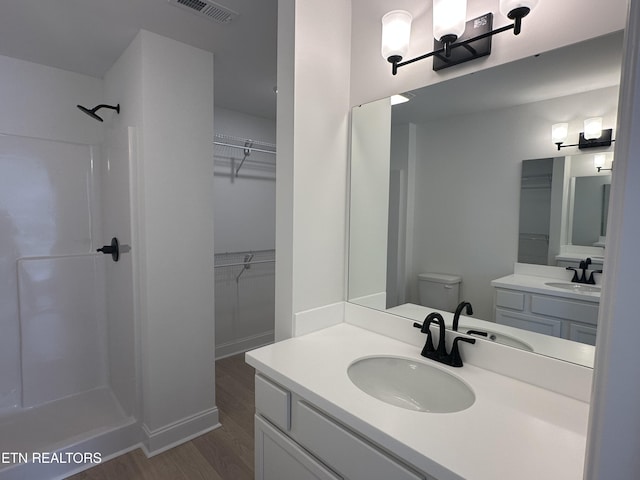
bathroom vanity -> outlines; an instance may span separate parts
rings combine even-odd
[[[478,367],[473,360],[486,355],[487,349],[509,356],[497,361],[507,365],[530,360],[531,354],[498,345],[466,345],[462,346],[465,365],[461,368],[453,368],[424,359],[419,353],[425,337],[407,320],[387,315],[397,326],[396,332],[403,341],[345,322],[247,353],[246,359],[256,370],[256,414],[255,418],[256,478],[261,480],[294,479],[360,479],[489,480],[517,478],[521,480],[547,478],[582,479],[588,410],[585,389],[560,393]],[[425,364],[459,380],[473,392],[473,404],[459,411],[446,413],[418,411],[389,404],[359,389],[348,376],[349,366],[368,357],[389,357]],[[589,370],[573,365],[581,373]],[[448,344],[454,335],[448,332]],[[573,383],[562,380],[559,385]]]
[[[521,274],[513,274],[490,282],[495,289],[494,301],[495,323],[500,324],[587,344],[595,345],[600,295],[600,285],[591,285],[572,283],[568,279]]]

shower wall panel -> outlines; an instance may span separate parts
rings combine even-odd
[[[82,255],[52,258],[18,259],[19,309],[21,336],[22,386],[23,407],[27,408],[102,386],[107,384],[105,314],[104,258],[96,255]]]
[[[0,344],[0,408],[20,406],[21,384],[20,333],[17,261],[22,258],[85,254],[94,250],[93,238],[99,238],[98,184],[94,167],[97,159],[91,146],[10,135],[0,135],[0,235]]]

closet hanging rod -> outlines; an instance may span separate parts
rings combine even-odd
[[[235,145],[222,142],[220,142],[214,141],[214,145],[223,146],[239,149],[246,150],[248,150],[252,152],[259,152],[272,154],[276,154],[276,151],[269,150],[256,148],[254,147],[248,147],[241,145]]]
[[[249,261],[245,262],[240,262],[227,264],[215,265],[214,268],[230,267],[237,266],[253,265],[258,264],[269,263],[273,263],[277,260],[273,259],[270,259],[272,260]]]

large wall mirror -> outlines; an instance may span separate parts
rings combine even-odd
[[[388,98],[354,108],[352,118],[351,188],[348,298],[350,302],[416,319],[424,318],[425,307],[420,305],[418,294],[418,276],[425,272],[438,272],[460,277],[460,299],[471,302],[477,319],[494,322],[494,290],[491,281],[513,273],[515,264],[561,265],[561,257],[588,256],[601,263],[606,242],[606,227],[611,170],[598,172],[593,163],[593,152],[569,148],[558,151],[551,140],[551,124],[568,121],[576,142],[584,117],[603,116],[605,127],[615,129],[622,48],[622,31],[405,93],[410,101],[392,106]],[[593,346],[559,339],[552,350],[540,353],[592,367]],[[584,357],[564,356],[563,350],[578,349]],[[613,147],[594,153],[606,153],[609,166],[613,159]]]

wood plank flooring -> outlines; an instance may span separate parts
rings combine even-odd
[[[254,401],[254,369],[244,362],[244,355],[241,354],[216,361],[216,403],[219,408],[221,427],[184,444],[148,459],[140,449],[131,452],[70,477],[71,480],[230,480],[252,480],[254,476],[254,459],[253,418],[255,406]]]

